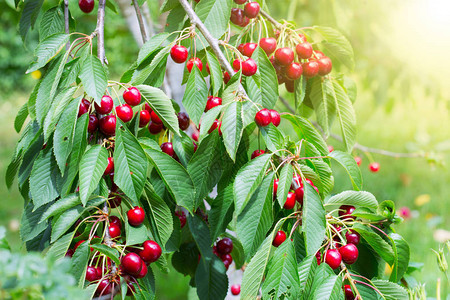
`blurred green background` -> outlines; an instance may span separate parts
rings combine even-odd
[[[358,122],[358,143],[371,147],[393,151],[427,153],[430,159],[418,158],[396,158],[374,154],[372,159],[381,163],[381,170],[375,174],[368,171],[369,157],[355,150],[355,154],[364,158],[361,168],[363,174],[365,189],[375,194],[379,201],[389,199],[395,201],[397,208],[406,207],[411,210],[411,217],[396,228],[411,244],[411,261],[424,263],[423,271],[415,274],[417,279],[426,284],[428,295],[434,298],[436,291],[436,281],[440,274],[431,248],[437,249],[440,243],[449,239],[450,221],[450,173],[447,167],[450,162],[450,87],[447,83],[450,73],[450,0],[394,0],[390,1],[362,0],[277,0],[276,5],[270,1],[265,2],[275,18],[293,20],[299,27],[317,25],[334,27],[344,33],[354,47],[356,67],[350,76],[357,82],[358,96],[355,105]],[[0,52],[0,88],[2,96],[0,103],[0,125],[3,129],[0,138],[0,224],[8,228],[8,238],[14,250],[23,251],[18,235],[19,225],[23,202],[18,191],[14,186],[9,192],[4,183],[5,172],[18,137],[13,128],[14,117],[21,105],[26,102],[36,80],[33,76],[23,74],[33,57],[32,53],[37,41],[36,31],[29,34],[24,47],[17,30],[19,15],[3,0],[0,4],[1,17]],[[109,62],[110,77],[117,80],[137,56],[138,47],[130,34],[122,16],[109,13],[107,17],[106,36],[106,50]],[[160,281],[160,299],[185,299],[188,288],[188,280],[172,272]],[[91,32],[95,27],[95,15],[81,15],[76,7],[76,1],[69,1],[80,32]],[[351,187],[343,173],[337,173],[336,186]],[[329,143],[339,150],[340,144],[330,138]],[[57,2],[45,1],[48,6]]]

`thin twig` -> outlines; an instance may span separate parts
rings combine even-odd
[[[143,41],[143,43],[146,43],[148,41],[148,37],[145,26],[141,11],[138,2],[135,0],[132,1],[135,9],[141,33]]]
[[[64,0],[64,13],[65,29],[65,33],[68,34],[70,33],[69,28],[69,5],[68,0]],[[67,52],[70,48],[70,41],[68,41],[66,45],[66,50]]]
[[[106,0],[99,0],[98,10],[97,21],[97,25],[96,29],[98,36],[98,44],[97,55],[102,64],[107,64],[106,56],[105,56],[104,35],[104,30],[105,8],[105,4]]]
[[[262,10],[260,10],[260,14],[270,22],[278,29],[280,29],[283,25],[277,21],[266,12]]]

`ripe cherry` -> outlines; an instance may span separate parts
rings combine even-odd
[[[302,65],[296,62],[293,62],[285,68],[285,73],[288,79],[292,80],[296,80],[300,78],[302,74],[303,70]]]
[[[192,133],[192,138],[193,140],[198,142],[199,134],[199,133],[200,132],[196,131]]]
[[[317,264],[320,265],[321,263],[321,257],[322,259],[320,251],[317,251],[315,255],[316,256]]]
[[[121,230],[119,226],[115,224],[110,224],[108,228],[109,234],[111,238],[115,238],[120,236],[121,234]]]
[[[89,115],[88,132],[93,133],[97,130],[99,121],[98,122],[98,118],[94,115],[90,114],[92,115]]]
[[[230,238],[226,237],[217,242],[217,244],[216,248],[218,253],[222,255],[231,253],[233,249],[233,242]]]
[[[88,281],[92,282],[97,280],[101,278],[98,277],[98,273],[96,268],[92,266],[88,266],[86,272],[85,279]]]
[[[126,104],[122,104],[124,105],[117,106],[115,110],[116,110],[116,115],[125,123],[130,121],[133,117],[133,111],[130,105]]]
[[[136,206],[134,208],[130,209],[127,213],[128,221],[130,225],[134,226],[138,226],[142,224],[145,218],[145,213],[143,208]]]
[[[317,51],[319,50],[315,51],[314,50],[314,55],[317,60],[321,59],[322,58],[326,57],[324,53],[321,51]]]
[[[222,99],[220,97],[216,97],[210,96],[207,101],[206,106],[204,111],[206,112],[213,108],[222,104]]]
[[[287,210],[294,208],[296,200],[296,194],[292,192],[288,192],[288,195],[285,203],[283,207],[285,209],[289,209]]]
[[[187,60],[188,56],[188,52],[187,48],[181,45],[174,45],[171,49],[170,54],[173,61],[180,64],[185,62]]]
[[[354,156],[355,162],[356,162],[358,166],[360,166],[362,162],[362,158],[358,156],[356,156],[355,158]]]
[[[116,126],[116,116],[114,115],[107,115],[99,120],[99,126],[101,131],[106,135],[113,135],[115,134]]]
[[[223,79],[225,84],[229,84],[228,83],[231,78],[231,77],[227,71],[225,71],[223,75]]]
[[[255,116],[255,121],[258,126],[264,127],[270,124],[271,122],[271,114],[269,110],[265,108],[257,112]]]
[[[161,132],[163,128],[163,124],[159,123],[156,123],[152,121],[149,125],[148,129],[151,134],[155,135]]]
[[[143,107],[143,109],[147,110],[150,114],[152,111],[152,110],[149,104],[147,103],[145,103]]]
[[[150,115],[151,115],[151,121],[158,124],[162,124],[162,121],[158,115],[157,115],[153,110]]]
[[[355,208],[354,206],[347,205],[343,205],[339,207],[339,216],[341,217],[345,216],[343,217],[354,219],[356,218],[350,215],[354,212]]]
[[[304,188],[305,187],[301,186],[295,190],[295,193],[297,202],[298,202],[302,205],[303,205],[304,189]]]
[[[162,151],[172,157],[173,157],[175,153],[173,148],[173,144],[169,142],[164,142],[166,143],[162,143],[161,146],[160,145]]]
[[[74,253],[74,250],[72,249],[68,249],[66,252],[65,256],[68,257],[72,257]]]
[[[355,297],[351,288],[350,285],[344,285],[343,288],[345,296],[345,299],[348,300],[354,300],[355,298]]]
[[[290,93],[294,93],[295,89],[294,81],[290,80],[287,80],[285,83],[286,90]]]
[[[213,132],[216,128],[218,128],[219,134],[220,135],[222,135],[221,128],[221,121],[220,121],[216,119],[213,123],[209,130],[208,129],[208,133],[209,133]]]
[[[101,98],[100,107],[96,102],[94,105],[96,111],[100,114],[108,114],[112,111],[114,104],[113,100],[110,96],[106,95],[105,95]]]
[[[139,127],[141,128],[146,126],[150,121],[151,117],[150,113],[146,110],[141,110],[139,113]]]
[[[114,172],[114,162],[113,157],[108,157],[107,160],[107,166],[105,170],[103,175],[109,175]]]
[[[290,64],[294,61],[294,53],[292,49],[287,47],[282,47],[284,48],[280,48],[275,51],[275,59],[277,63],[283,66],[286,66]]]
[[[350,244],[358,245],[360,241],[360,234],[354,230],[348,230],[345,235],[347,243]]]
[[[250,20],[247,16],[244,16],[243,18],[243,22],[238,26],[242,27],[245,27],[249,24]]]
[[[109,279],[105,279],[101,280],[97,287],[96,291],[95,293],[100,296],[101,295],[106,295],[110,294],[112,289],[112,285]]]
[[[257,65],[255,61],[251,58],[250,58],[243,62],[242,63],[242,74],[246,76],[253,76],[257,71]]]
[[[177,115],[178,120],[179,128],[184,131],[184,130],[188,129],[188,128],[190,124],[190,120],[188,115],[184,112],[179,112]]]
[[[275,38],[270,37],[268,38],[263,38],[259,41],[259,45],[264,51],[268,56],[273,53],[276,49],[277,45],[277,42]]]
[[[186,221],[186,216],[184,212],[185,211],[175,211],[175,214],[179,219],[181,227],[182,229],[185,225],[187,220]]]
[[[123,92],[123,98],[126,103],[132,106],[136,106],[140,104],[141,100],[141,94],[139,90],[135,87],[130,87]]]
[[[84,114],[88,112],[90,108],[90,103],[87,99],[83,98],[80,103],[78,113],[78,117],[79,117]]]
[[[274,126],[278,127],[278,124],[279,126],[281,120],[280,115],[276,110],[272,109],[270,110],[271,120],[271,121]]]
[[[358,257],[358,251],[357,247],[353,244],[349,243],[351,244],[348,244],[339,248],[339,253],[341,254],[343,262],[347,264],[351,264],[355,263]]]
[[[91,13],[94,8],[95,3],[94,0],[79,0],[79,2],[78,2],[80,10],[84,12],[85,13]]]
[[[150,263],[154,262],[159,259],[162,253],[162,250],[158,243],[155,243],[157,242],[150,240],[148,240],[143,243],[143,250],[139,251],[139,255],[145,262]]]
[[[138,275],[135,275],[136,278],[142,278],[146,276],[148,272],[148,269],[146,264],[144,263],[143,262],[141,270]]]
[[[332,62],[330,58],[328,57],[323,57],[317,61],[319,65],[319,69],[318,73],[320,76],[324,76],[330,73],[332,69]]]
[[[313,48],[311,44],[309,42],[305,42],[303,43],[297,44],[296,48],[296,52],[299,58],[304,59],[308,59],[312,56],[313,52]]]
[[[251,57],[253,53],[256,49],[258,45],[255,43],[245,43],[242,49],[242,54],[248,57]]]
[[[236,284],[232,285],[230,289],[233,296],[234,294],[235,296],[240,294],[241,286],[239,284]]]
[[[302,64],[303,70],[303,75],[308,78],[311,78],[317,75],[319,71],[319,65],[317,61],[309,61]]]
[[[247,17],[251,19],[256,17],[259,13],[260,9],[260,6],[258,2],[248,2],[244,7],[244,13]]]
[[[200,71],[202,71],[203,67],[203,63],[202,62],[199,58],[195,57],[196,58],[192,58],[188,61],[186,66],[189,72],[189,74],[192,70],[194,63],[197,66]]]
[[[231,10],[230,21],[234,24],[240,26],[244,23],[244,12],[242,9],[238,8],[232,8]]]
[[[110,216],[109,219],[110,224],[114,224],[118,226],[121,230],[122,228],[122,224],[120,220],[117,216]]]
[[[378,172],[380,168],[380,164],[378,162],[374,162],[370,164],[369,167],[370,171],[374,173]]]
[[[221,255],[220,257],[224,264],[227,270],[228,270],[228,269],[231,264],[233,260],[232,261],[232,256],[229,254],[223,254],[225,255]]]
[[[326,252],[324,261],[333,269],[337,269],[340,266],[342,259],[341,255],[338,250],[334,249],[328,249]]]
[[[272,243],[273,246],[277,247],[283,243],[286,239],[286,233],[283,231],[278,231],[275,235],[275,237]]]
[[[238,59],[234,59],[232,65],[234,71],[236,72],[240,70],[241,66],[241,61]]]
[[[247,0],[234,0],[235,3],[238,4],[242,5],[243,4],[247,2]]]
[[[265,151],[263,150],[254,150],[256,151],[252,152],[251,157],[251,159],[253,159],[265,153]]]
[[[278,178],[274,180],[273,187],[273,191],[274,197],[277,193],[277,191],[279,183],[279,179]]]
[[[129,274],[134,276],[138,275],[142,268],[142,265],[144,265],[144,263],[138,254],[131,252],[130,252],[123,257],[121,261],[121,265],[124,271]]]

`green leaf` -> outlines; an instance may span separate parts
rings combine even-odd
[[[65,197],[60,199],[50,206],[42,215],[40,222],[42,222],[47,219],[53,216],[56,216],[62,213],[67,210],[72,208],[80,204],[81,204],[81,202],[77,193],[72,193],[74,194],[70,194]]]
[[[14,127],[17,133],[19,133],[25,121],[29,114],[28,108],[28,104],[26,102],[19,110],[14,121]]]
[[[358,206],[368,208],[374,210],[378,207],[378,203],[374,195],[368,192],[364,191],[345,191],[333,196],[327,200],[326,205],[350,205],[358,207]]]
[[[174,150],[181,163],[182,163],[186,168],[194,153],[194,144],[192,138],[185,133],[186,132],[181,131],[180,136],[176,135],[173,136],[172,142]],[[159,144],[156,143],[157,146],[160,147]]]
[[[149,58],[144,60],[145,63],[142,63],[134,69],[133,74],[131,80],[133,85],[145,84],[150,86],[159,87],[163,84],[167,61],[171,45],[169,45],[163,48],[159,48],[155,52],[151,53]]]
[[[387,300],[405,300],[409,299],[407,291],[402,287],[398,284],[383,280],[372,280],[372,284],[383,294],[386,299]]]
[[[108,153],[106,149],[100,145],[94,145],[88,150],[84,153],[81,159],[79,166],[79,188],[80,198],[83,205],[85,205],[93,191],[96,189],[103,174],[107,166]],[[118,171],[115,174],[115,181],[117,175]],[[116,151],[117,149],[117,143],[116,145]]]
[[[85,241],[79,245],[75,251],[75,252],[72,257],[72,264],[71,273],[77,282],[79,287],[83,287],[84,285],[85,279],[85,275],[88,262],[90,252],[89,241]]]
[[[338,150],[335,150],[328,154],[329,157],[332,158],[340,164],[345,170],[349,176],[352,183],[354,189],[357,190],[361,190],[363,185],[363,182],[361,172],[353,157],[349,154]]]
[[[299,164],[300,169],[304,176],[312,181],[317,188],[318,186],[319,192],[323,195],[328,195],[333,188],[334,184],[334,177],[332,176],[332,172],[330,166],[325,162],[319,159],[310,159],[306,161],[307,165]]]
[[[30,241],[36,237],[46,229],[48,225],[46,222],[39,223],[40,219],[42,215],[46,210],[47,206],[35,207],[30,201],[25,208],[21,219],[20,226],[20,239],[24,242]]]
[[[392,265],[394,261],[394,253],[391,246],[379,235],[372,230],[362,225],[356,224],[351,228],[358,232],[361,236],[372,248],[381,258],[389,264]]]
[[[114,155],[114,181],[121,190],[129,197],[133,200],[133,205],[137,205],[139,199],[142,193],[146,179],[148,167],[148,162],[145,158],[145,153],[137,139],[126,127],[121,120],[117,119],[115,146]]]
[[[84,209],[81,205],[76,206],[65,211],[58,217],[52,221],[52,226],[51,241],[52,243],[59,239],[61,236],[65,234],[70,227],[79,219]]]
[[[145,43],[144,44],[139,51],[137,62],[138,66],[139,65],[147,59],[157,50],[158,50],[167,39],[170,35],[167,33],[160,33],[153,36]]]
[[[379,215],[373,212],[373,210],[366,208],[362,207],[358,207],[353,211],[352,216],[353,216],[364,219],[377,222],[381,221],[386,220],[386,217]]]
[[[331,80],[325,80],[321,77],[312,78],[311,91],[309,96],[316,114],[317,119],[318,123],[321,127],[328,138],[329,134],[329,131],[332,125],[333,120],[336,114],[336,103],[333,97],[333,86]]]
[[[66,253],[70,246],[71,242],[75,232],[71,232],[58,239],[49,249],[45,255],[47,257],[52,257],[56,260],[59,260],[64,258]]]
[[[231,183],[222,190],[219,190],[217,195],[215,199],[211,202],[211,208],[208,212],[208,219],[210,226],[211,240],[216,240],[218,236],[225,232],[226,228],[228,224],[232,218],[232,210],[231,208],[234,200],[233,193],[233,184]]]
[[[302,77],[294,82],[294,90],[295,108],[296,113],[303,102],[305,98],[306,93],[306,89],[307,83],[306,79],[303,75]]]
[[[260,287],[261,282],[263,278],[270,255],[272,247],[273,236],[273,232],[268,235],[263,243],[257,252],[250,261],[245,270],[242,281],[241,290],[241,299],[255,299],[258,294]]]
[[[276,127],[272,124],[268,124],[270,125],[265,127],[260,127],[261,135],[263,138],[266,145],[266,146],[270,151],[275,152],[280,149],[284,149],[284,136],[282,132]]]
[[[177,0],[164,0],[163,4],[161,5],[160,10],[161,13],[166,12],[171,10],[180,4],[179,3]]]
[[[322,299],[326,300],[335,299],[343,299],[342,282],[343,281],[342,277],[332,274],[326,277],[324,277],[319,273],[317,278],[318,280],[314,282],[313,287],[314,288],[313,292],[312,299]],[[323,264],[320,267],[330,268],[327,264]],[[318,285],[314,285],[317,281]]]
[[[46,141],[54,131],[55,127],[63,112],[71,100],[73,95],[77,89],[76,87],[72,87],[60,91],[56,96],[45,118],[43,126],[44,137]],[[81,99],[79,96],[78,101],[73,102],[79,103]],[[79,107],[76,107],[77,112]]]
[[[222,117],[222,122],[221,129],[223,136],[223,140],[227,151],[233,161],[236,159],[236,153],[242,136],[243,130],[243,111],[242,102],[231,102],[226,108],[224,113]]]
[[[253,194],[249,202],[238,216],[236,224],[236,233],[243,246],[245,256],[247,260],[253,256],[253,255],[258,249],[272,225],[274,220],[272,208],[273,198],[273,194],[272,190],[274,173],[266,176],[261,184]]]
[[[221,112],[224,108],[225,107],[221,105],[215,107],[211,109],[202,116],[200,130],[200,141],[204,136],[208,134],[208,132],[216,119],[218,119],[217,117]]]
[[[403,238],[403,237],[396,233],[390,233],[389,238],[391,242],[394,254],[394,264],[392,267],[392,271],[389,280],[392,282],[397,282],[402,279],[403,276],[408,268],[410,255],[410,249],[408,244]]]
[[[210,78],[212,89],[212,94],[216,96],[218,92],[223,85],[223,76],[220,64],[215,55],[210,52],[211,51],[206,51],[206,55],[210,71]]]
[[[62,10],[57,6],[48,10],[44,13],[42,18],[40,22],[39,31],[39,36],[41,41],[54,34],[59,33],[64,33],[64,14]]]
[[[189,76],[186,86],[186,90],[182,102],[186,110],[189,115],[191,120],[198,126],[201,117],[204,111],[208,94],[208,89],[205,81],[201,73],[195,65],[194,65]]]
[[[293,242],[288,239],[276,249],[268,265],[268,271],[262,287],[263,298],[279,299],[283,296],[287,298],[298,299],[299,295],[299,277],[297,269],[297,264]]]
[[[105,68],[97,57],[90,55],[82,63],[79,75],[85,91],[90,97],[93,97],[96,103],[100,104],[101,99],[105,92],[107,87],[107,76]]]
[[[317,268],[317,260],[314,254],[306,256],[298,265],[299,282],[302,287],[303,287],[302,291],[306,294],[309,293],[313,282],[315,272]]]
[[[195,189],[194,184],[189,174],[183,166],[182,166],[172,158],[166,154],[152,149],[145,149],[145,151],[153,165],[164,182],[165,185],[170,193],[174,198],[178,205],[182,206],[192,213],[195,205]]]
[[[126,245],[134,245],[141,244],[145,241],[149,239],[150,236],[149,231],[146,225],[142,224],[138,226],[131,226],[128,221],[128,218],[126,218],[125,225]]]
[[[271,158],[271,154],[264,154],[252,160],[242,167],[236,175],[236,179],[234,183],[235,207],[237,214],[241,213],[247,204],[251,197],[254,191],[256,190],[263,180]]]
[[[44,1],[45,0],[25,0],[24,2],[24,6],[19,23],[19,31],[21,35],[23,41],[25,41],[25,38],[31,26],[31,28],[33,28],[36,21],[40,12],[40,10]],[[16,6],[17,7],[19,1],[17,1]]]
[[[149,104],[151,108],[160,118],[163,122],[163,124],[173,132],[179,135],[179,131],[178,120],[174,109],[171,101],[164,92],[157,88],[145,85],[140,85],[135,87],[139,89],[144,100]]]
[[[100,244],[95,244],[90,247],[93,249],[100,252],[100,253],[104,254],[111,259],[117,264],[115,265],[120,265],[119,254],[119,253],[117,250],[107,246],[108,245]]]
[[[288,164],[285,164],[281,170],[279,178],[277,193],[276,197],[281,208],[282,207],[283,207],[286,201],[288,193],[290,189],[294,172],[294,170],[291,164],[287,163]]]
[[[57,55],[64,47],[69,40],[69,35],[62,33],[58,33],[50,36],[43,40],[37,47],[35,51],[35,55],[38,59],[32,63],[26,72],[27,74],[39,69],[46,65],[49,61],[56,57]]]
[[[303,200],[303,222],[302,229],[304,233],[305,238],[306,252],[309,256],[315,254],[322,244],[324,236],[325,236],[326,228],[325,210],[321,200],[318,193],[314,190],[312,186],[304,181],[303,184],[305,190]]]

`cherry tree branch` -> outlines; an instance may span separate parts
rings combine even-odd
[[[270,22],[278,29],[280,29],[283,25],[277,21],[266,12],[262,10],[260,10],[260,14]]]
[[[68,0],[64,0],[64,13],[65,29],[65,33],[68,34],[69,34],[69,5]],[[68,51],[70,47],[70,41],[68,41],[66,45],[66,51]]]
[[[97,25],[96,30],[98,37],[97,55],[102,64],[107,64],[107,60],[105,55],[104,36],[104,30],[105,8],[105,4],[106,0],[99,0],[98,9],[97,21]]]
[[[136,13],[143,41],[143,43],[145,43],[147,42],[149,38],[147,34],[144,22],[140,8],[138,3],[136,0],[132,0]]]

